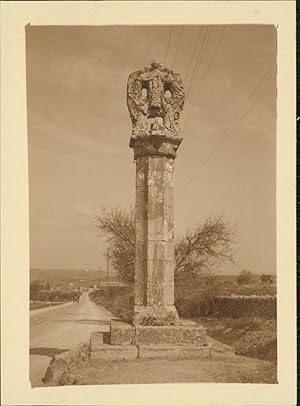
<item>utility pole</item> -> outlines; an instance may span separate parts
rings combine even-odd
[[[109,280],[109,276],[110,260],[110,249],[108,246],[107,251],[107,269],[106,278],[107,284]]]
[[[101,269],[100,264],[98,268],[99,274],[99,288],[100,290],[101,282]]]

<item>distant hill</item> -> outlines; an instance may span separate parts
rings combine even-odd
[[[73,283],[77,286],[90,286],[99,283],[99,271],[94,270],[84,271],[86,270],[48,269],[41,269],[33,268],[30,272],[30,281],[37,280],[44,281],[48,281],[51,287],[61,285],[65,286],[69,283]],[[237,277],[239,275],[231,275],[217,274],[212,277],[220,284],[227,283],[236,283]],[[106,275],[106,271],[100,271],[100,282],[107,282]],[[253,274],[253,281],[260,282],[261,275],[257,274]],[[109,282],[113,282],[118,280],[116,275],[110,275]],[[276,283],[276,276],[272,275],[273,282]]]
[[[49,269],[40,269],[32,268],[30,271],[30,280],[37,280],[60,281],[67,281],[71,282],[88,281],[99,281],[99,271],[91,270],[87,271],[83,270]],[[100,279],[104,281],[106,278],[106,271],[100,271]],[[113,280],[116,278],[112,275],[109,280]]]

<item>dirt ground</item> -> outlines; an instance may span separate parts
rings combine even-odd
[[[72,370],[72,374],[70,377],[66,376],[65,384],[72,384],[76,377],[76,384],[87,385],[112,384],[178,383],[194,382],[233,383],[277,383],[275,363],[237,356],[235,359],[211,359],[189,360],[143,360],[108,362],[95,362],[89,361],[76,370]]]

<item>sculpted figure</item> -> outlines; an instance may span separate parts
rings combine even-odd
[[[161,134],[171,136],[178,136],[180,131],[179,124],[180,113],[183,108],[185,95],[182,80],[179,74],[172,71],[164,67],[158,62],[153,61],[150,66],[138,71],[131,73],[128,79],[127,90],[127,103],[132,123],[133,136],[139,137],[140,136],[151,135],[158,132]],[[147,95],[143,96],[143,88],[146,94]],[[166,93],[169,92],[169,97]]]
[[[140,79],[141,71],[138,71],[131,73],[128,79],[127,90],[127,104],[132,122],[133,128],[133,135],[139,134],[144,135],[148,133],[147,122],[146,120],[148,107],[147,106],[147,101],[143,99],[142,94],[142,83]]]

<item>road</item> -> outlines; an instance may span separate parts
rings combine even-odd
[[[101,306],[94,304],[89,298],[88,294],[81,295],[80,302],[73,303],[69,303],[59,306],[32,311],[30,315],[30,379],[32,387],[39,387],[43,386],[42,379],[53,355],[66,351],[81,343],[88,342],[92,331],[109,331],[109,322],[113,315]]]

